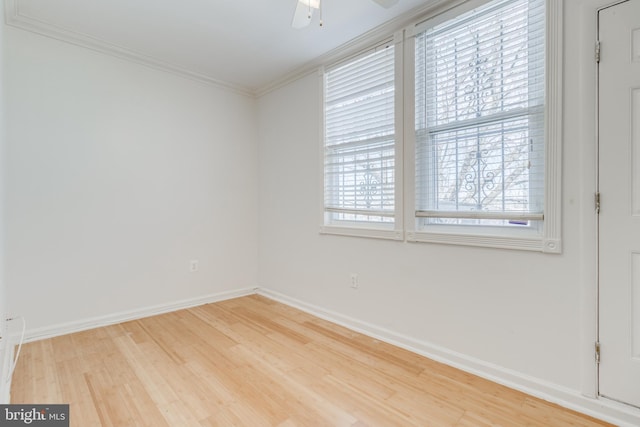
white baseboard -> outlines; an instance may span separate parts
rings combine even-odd
[[[304,311],[316,316],[385,342],[389,343],[437,361],[542,399],[605,421],[621,426],[640,426],[640,410],[632,407],[603,399],[596,399],[584,396],[577,391],[478,359],[459,353],[425,341],[420,341],[354,318],[304,302],[269,289],[257,288],[258,294]]]
[[[256,288],[244,288],[244,289],[228,291],[206,295],[194,298],[186,299],[171,303],[146,307],[134,310],[127,311],[70,322],[32,329],[27,329],[25,336],[25,342],[29,342],[101,327],[169,312],[206,304],[240,297],[256,293]]]

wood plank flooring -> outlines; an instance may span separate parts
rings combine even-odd
[[[71,426],[154,426],[188,427],[223,426],[505,426],[600,426],[608,424],[540,400],[357,333],[260,296],[249,296],[27,344],[23,348],[12,386],[12,403],[70,403]]]

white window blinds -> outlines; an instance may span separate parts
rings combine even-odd
[[[325,224],[346,224],[385,226],[393,225],[395,212],[395,115],[394,44],[388,43],[328,70],[325,74],[324,95],[324,206]]]
[[[543,0],[497,0],[417,34],[415,47],[416,169],[416,217],[420,225],[435,224],[524,225],[544,219],[544,166],[545,14]]]

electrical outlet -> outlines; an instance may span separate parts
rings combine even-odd
[[[189,271],[193,273],[193,272],[197,272],[199,269],[199,261],[197,260],[191,260],[189,266]]]
[[[358,289],[359,285],[359,281],[358,276],[356,273],[351,273],[350,276],[350,287],[354,289]]]

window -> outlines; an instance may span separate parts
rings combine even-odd
[[[416,200],[416,214],[423,224],[470,224],[504,226],[530,226],[532,221],[543,220],[544,150],[544,2],[524,0],[498,1],[429,29],[416,36]]]
[[[453,16],[417,26],[414,39],[415,177],[415,233],[425,232],[420,240],[493,246],[486,239],[462,238],[451,236],[490,235],[526,240],[520,249],[557,249],[558,241],[550,242],[547,248],[541,247],[543,238],[551,229],[545,230],[546,213],[556,209],[547,209],[546,186],[559,184],[546,176],[552,168],[545,164],[553,146],[546,138],[555,136],[545,127],[547,110],[545,104],[546,73],[545,0],[494,0],[467,12],[454,12]],[[495,246],[512,247],[502,239]]]
[[[552,252],[560,252],[560,162],[561,152],[562,0],[469,0],[438,15],[432,15],[396,34],[393,41],[332,66],[323,75],[324,153],[323,232],[402,239],[405,231],[407,241],[456,244]]]
[[[396,234],[398,200],[396,196],[397,175],[396,154],[396,57],[394,44],[390,41],[347,61],[330,68],[324,74],[324,216],[325,232],[338,231],[345,235],[345,229],[350,229],[356,234],[363,234],[362,229],[383,231],[371,237],[403,237]],[[340,227],[336,231],[331,226]]]

